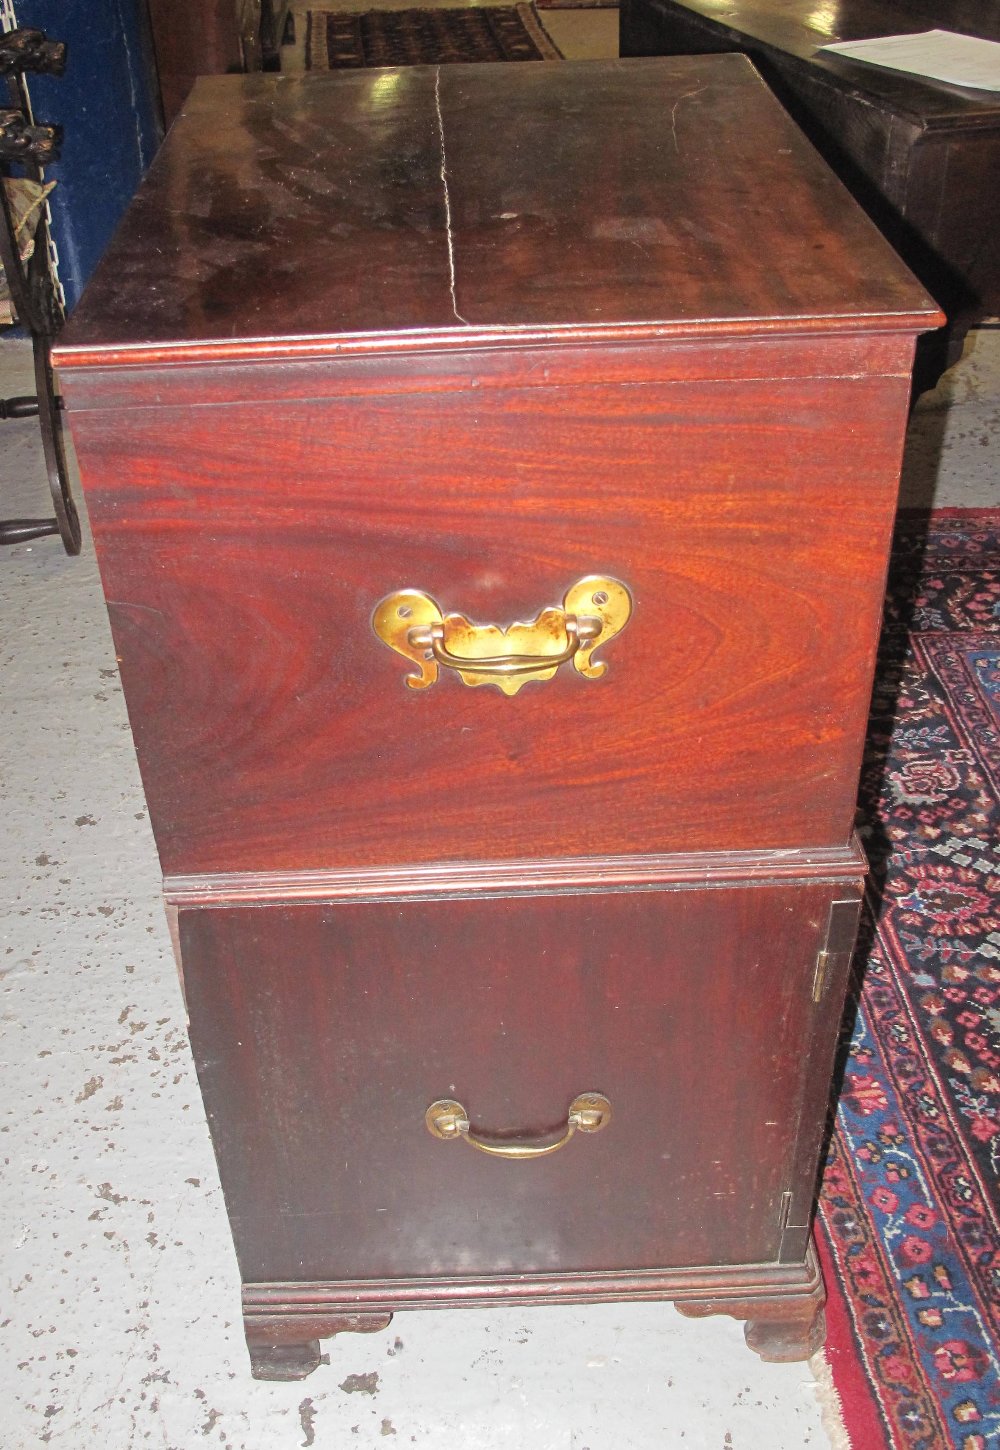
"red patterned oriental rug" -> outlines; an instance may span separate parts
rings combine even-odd
[[[1000,1450],[1000,820],[1000,510],[959,510],[902,520],[897,535],[862,786],[862,833],[872,866],[867,919],[858,957],[864,982],[850,1030],[838,1116],[822,1188],[817,1237],[829,1289],[827,1356],[854,1450]]]

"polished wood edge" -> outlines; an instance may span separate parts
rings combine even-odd
[[[887,314],[825,315],[789,318],[757,317],[629,323],[583,326],[577,324],[542,327],[474,327],[402,331],[395,333],[347,334],[273,338],[221,339],[151,344],[68,346],[53,348],[53,364],[59,369],[124,367],[207,361],[283,361],[301,358],[324,358],[496,348],[569,342],[591,344],[745,336],[891,332],[914,334],[934,329],[944,324],[945,316],[929,302],[928,309]]]
[[[780,1318],[783,1311],[825,1294],[822,1275],[812,1241],[801,1264],[765,1264],[519,1276],[432,1277],[395,1280],[247,1283],[241,1288],[244,1322],[257,1338],[269,1333],[298,1338],[325,1337],[324,1323],[351,1315],[384,1314],[407,1308],[489,1307],[499,1302],[523,1306],[546,1302],[576,1304],[625,1300],[661,1300],[714,1307],[694,1312],[730,1312],[727,1308],[766,1300],[770,1316]]]
[[[241,902],[359,900],[400,900],[418,896],[542,895],[578,890],[628,891],[692,885],[711,886],[734,882],[830,880],[861,883],[868,865],[857,837],[848,845],[838,848],[796,849],[753,852],[708,852],[684,854],[419,864],[376,868],[176,875],[164,877],[164,895],[169,906],[235,905]]]
[[[909,389],[915,337],[904,333],[853,333],[833,335],[700,338],[610,343],[594,349],[567,342],[558,348],[542,345],[471,350],[455,349],[429,354],[247,361],[161,363],[147,368],[125,366],[70,370],[61,374],[62,396],[69,413],[177,407],[224,406],[283,402],[297,404],[377,396],[381,405],[386,397],[471,390],[550,389],[580,387],[688,385],[697,381],[776,384],[814,379],[870,384],[890,382]]]

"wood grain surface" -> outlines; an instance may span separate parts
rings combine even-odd
[[[637,356],[633,384],[497,389],[481,400],[472,371],[464,390],[199,409],[100,410],[75,415],[75,434],[147,797],[165,874],[331,868],[448,860],[845,845],[850,837],[904,419],[906,379],[856,377],[643,384]],[[377,602],[409,586],[484,624],[530,619],[591,572],[623,580],[635,596],[632,621],[605,649],[606,677],[589,682],[570,669],[507,700],[491,687],[469,689],[447,672],[426,692],[406,687],[407,663],[378,640],[369,623]]]

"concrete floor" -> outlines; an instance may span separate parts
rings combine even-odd
[[[0,835],[0,885],[4,907],[0,959],[4,1244],[0,1264],[0,1372],[7,1391],[0,1442],[8,1450],[47,1445],[76,1450],[147,1445],[182,1450],[207,1442],[236,1450],[414,1444],[424,1450],[800,1450],[831,1445],[809,1365],[763,1365],[743,1344],[741,1326],[727,1319],[685,1320],[666,1304],[400,1314],[386,1334],[328,1342],[329,1362],[301,1385],[252,1382],[240,1331],[238,1276],[186,1036],[183,1010],[158,893],[158,871],[89,539],[75,561],[48,540],[0,553],[0,662],[4,707],[0,760],[5,826]],[[904,501],[1000,505],[995,463],[1000,435],[1000,333],[982,333],[941,388],[921,402],[911,428]],[[46,507],[40,447],[32,422],[1,424],[0,508],[5,516],[40,514]],[[0,341],[0,396],[31,390],[30,356],[24,343]]]
[[[900,502],[905,507],[1000,507],[1000,330],[995,326],[969,333],[961,362],[944,374],[937,387],[918,398],[908,429]]]

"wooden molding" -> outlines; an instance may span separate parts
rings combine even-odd
[[[351,1315],[386,1314],[409,1308],[452,1307],[488,1307],[499,1302],[510,1304],[614,1302],[625,1300],[690,1302],[694,1305],[713,1304],[700,1312],[727,1312],[725,1304],[741,1305],[752,1300],[800,1302],[823,1294],[823,1278],[811,1240],[802,1263],[702,1267],[605,1272],[430,1278],[299,1283],[246,1283],[242,1289],[244,1320],[258,1337],[266,1330],[279,1339],[323,1338],[325,1321]]]
[[[746,851],[531,860],[432,863],[388,868],[285,872],[241,872],[165,877],[164,896],[171,907],[261,903],[277,901],[400,900],[423,897],[543,895],[587,890],[620,891],[794,880],[860,881],[868,870],[865,857],[856,835],[847,846],[752,852]]]
[[[463,351],[558,344],[570,339],[574,344],[626,344],[648,342],[841,334],[912,334],[934,327],[942,317],[938,312],[916,310],[874,317],[858,315],[800,318],[732,318],[691,322],[620,323],[582,327],[577,324],[545,327],[462,327],[367,334],[271,338],[215,339],[173,343],[84,346],[65,345],[54,350],[53,360],[58,369],[140,367],[190,363],[275,362],[409,354],[453,350]]]
[[[688,338],[621,338],[587,346],[577,339],[496,343],[491,348],[466,348],[462,340],[428,353],[369,351],[324,357],[318,347],[258,360],[251,356],[216,359],[162,355],[152,365],[123,354],[110,363],[83,367],[74,353],[60,352],[57,361],[69,411],[238,404],[252,397],[259,403],[291,402],[305,407],[319,399],[475,390],[479,393],[500,388],[550,389],[599,383],[622,387],[647,387],[651,382],[686,383],[694,379],[724,383],[813,377],[851,379],[864,383],[873,377],[898,379],[900,388],[909,389],[914,341],[907,333],[844,333],[837,335],[699,335]]]

